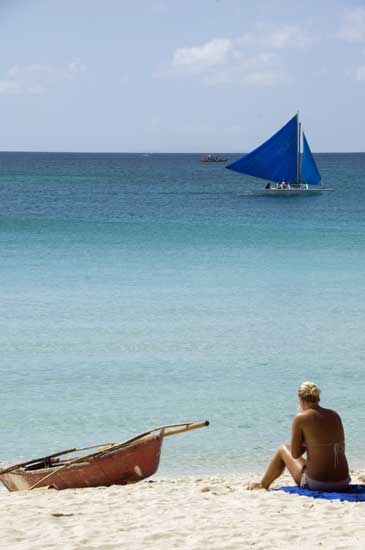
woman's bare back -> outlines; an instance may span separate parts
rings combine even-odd
[[[339,481],[347,478],[348,474],[348,465],[345,454],[344,439],[344,432],[340,416],[335,411],[318,406],[316,407],[307,409],[300,413],[296,416],[293,423],[292,441],[293,453],[301,454],[299,448],[307,450],[307,459],[306,463],[307,473],[310,478],[320,481]]]

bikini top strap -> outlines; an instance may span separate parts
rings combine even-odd
[[[339,458],[340,454],[344,453],[345,449],[345,444],[344,440],[339,442],[334,442],[311,445],[313,447],[324,447],[329,446],[333,447],[334,457],[334,466],[337,467],[339,462]],[[308,445],[305,443],[303,443],[303,446],[308,448]]]
[[[339,462],[339,455],[345,452],[345,446],[344,442],[337,442],[333,444],[334,458],[334,465],[336,468]]]

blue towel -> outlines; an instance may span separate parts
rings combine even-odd
[[[295,486],[289,486],[281,487],[274,490],[280,491],[284,491],[291,494],[295,494],[305,496],[316,498],[331,500],[337,500],[353,502],[365,502],[365,485],[349,485],[348,489],[344,491],[338,492],[328,492],[314,491],[307,489],[303,489],[299,487]]]

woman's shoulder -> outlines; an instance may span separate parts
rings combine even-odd
[[[301,423],[305,422],[306,418],[308,418],[308,416],[307,411],[301,411],[296,414],[293,419],[293,423],[296,425],[300,425]]]
[[[318,416],[323,417],[323,416],[336,418],[341,420],[340,415],[334,410],[321,407],[313,409],[307,409],[296,414],[294,420],[299,423]]]
[[[332,409],[326,408],[321,407],[320,410],[321,413],[326,415],[335,417],[339,419],[340,419],[340,415],[336,411]]]

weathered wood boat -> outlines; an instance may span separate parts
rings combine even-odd
[[[221,157],[217,155],[211,155],[209,154],[200,159],[200,162],[205,163],[212,163],[227,162],[228,159],[224,157]]]
[[[77,449],[76,448],[63,451],[45,457],[34,459],[0,470],[0,480],[9,491],[28,490],[43,487],[58,489],[79,488],[118,485],[124,485],[137,482],[154,474],[158,469],[163,438],[172,435],[189,431],[209,425],[208,421],[165,426],[148,431],[124,442],[103,444]],[[70,459],[61,459],[60,457],[81,452],[84,454]],[[92,449],[96,449],[91,453],[84,453]]]

